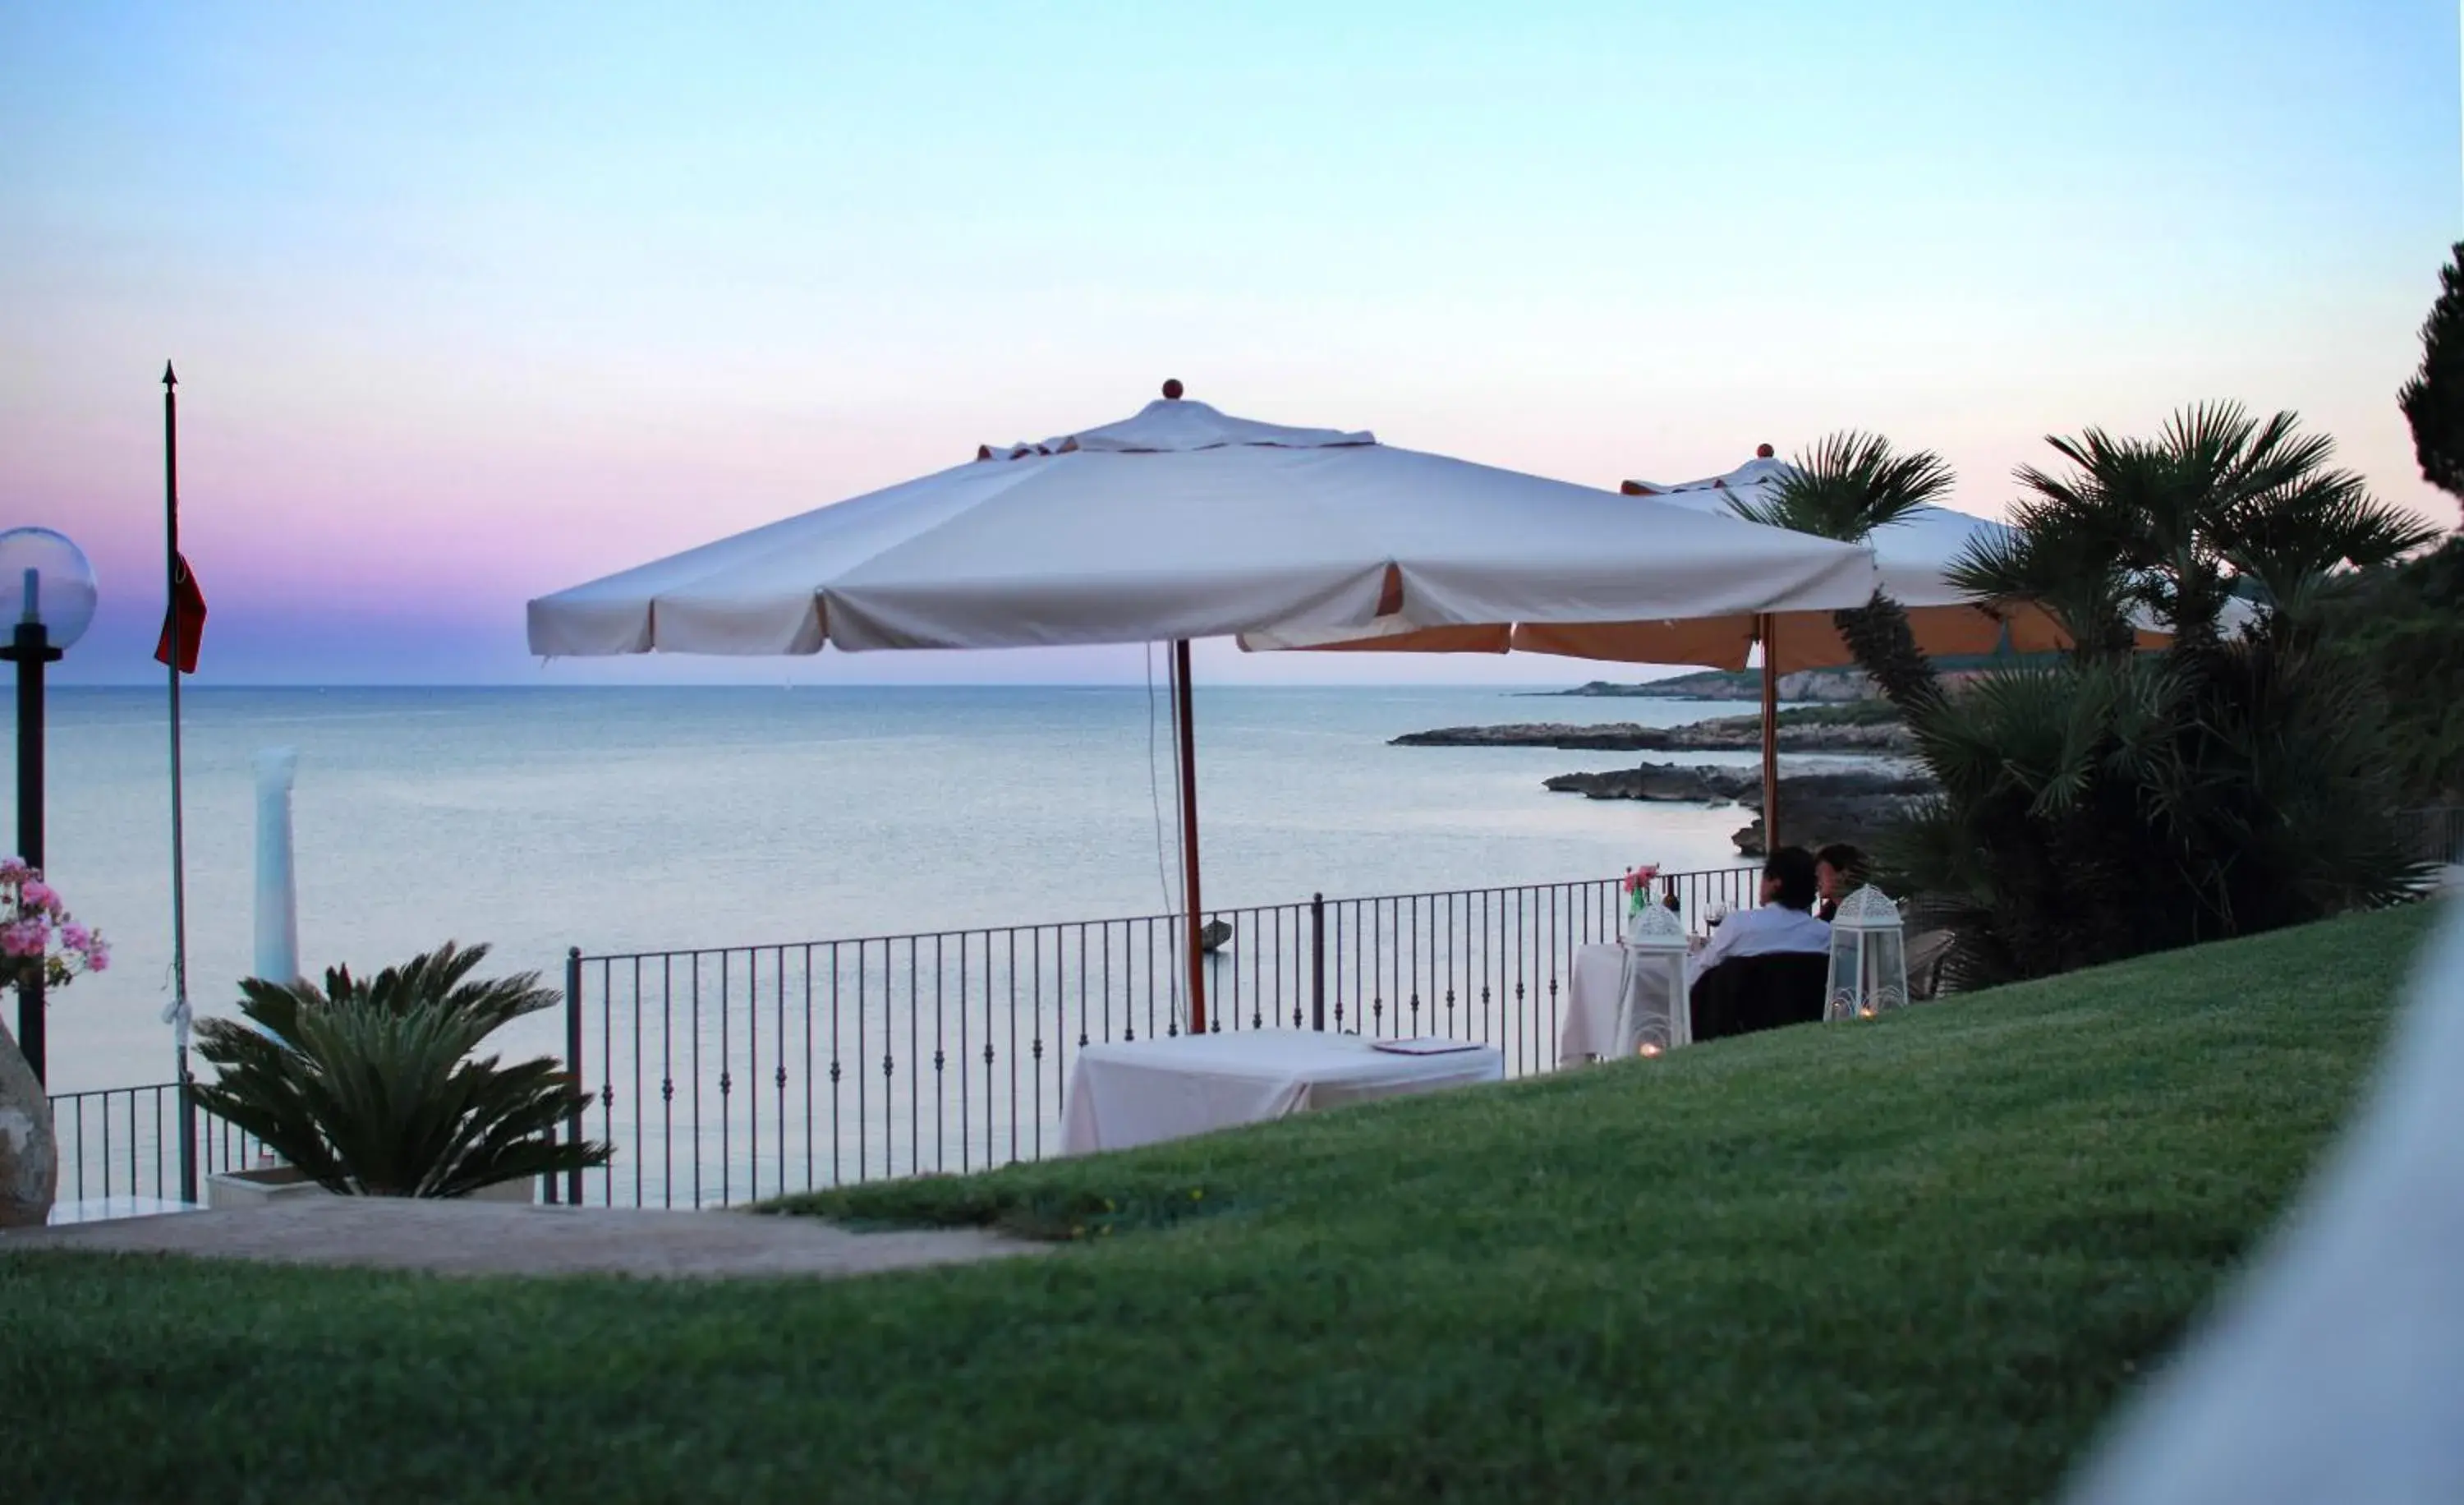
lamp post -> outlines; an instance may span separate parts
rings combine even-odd
[[[92,620],[97,595],[93,567],[77,545],[61,533],[44,527],[20,527],[0,532],[0,624],[13,624],[0,657],[15,664],[17,686],[17,852],[33,869],[44,868],[44,695],[46,668],[81,637]],[[45,1077],[45,985],[39,964],[19,984],[18,1046],[38,1081]]]

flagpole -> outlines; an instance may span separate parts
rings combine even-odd
[[[168,737],[171,806],[171,891],[173,941],[173,998],[168,1016],[175,1032],[179,1094],[181,1201],[197,1202],[196,1129],[188,1048],[189,1008],[187,968],[185,917],[185,866],[181,713],[182,645],[186,642],[186,627],[182,621],[181,561],[179,545],[175,371],[167,360],[163,377],[165,462],[166,588],[170,649],[167,654]]]

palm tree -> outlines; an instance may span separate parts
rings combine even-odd
[[[1733,510],[1749,520],[1851,542],[1864,542],[1872,534],[1947,496],[1955,478],[1948,465],[1930,450],[1900,454],[1880,435],[1847,431],[1826,436],[1797,457],[1787,475],[1763,498],[1732,502]],[[1911,716],[1941,701],[1941,687],[1929,661],[1919,648],[1903,606],[1878,590],[1866,606],[1836,611],[1835,624],[1858,664],[1902,714]]]
[[[322,990],[305,982],[243,981],[241,1009],[249,1022],[209,1018],[197,1024],[200,1053],[218,1069],[218,1080],[194,1089],[203,1106],[266,1144],[330,1192],[377,1196],[456,1197],[498,1183],[597,1166],[613,1158],[607,1144],[557,1141],[557,1131],[592,1101],[562,1064],[547,1056],[505,1066],[495,1056],[471,1057],[500,1027],[560,1002],[529,973],[490,981],[470,981],[489,947],[457,948],[451,941],[367,980],[330,968]]]
[[[2257,421],[2234,404],[2207,404],[2181,410],[2154,439],[2121,438],[2098,429],[2047,441],[2071,466],[2064,476],[2024,466],[2017,476],[2028,495],[2013,508],[2014,534],[1973,542],[1950,572],[1953,583],[1982,598],[2040,600],[2060,618],[2081,655],[2105,659],[2131,652],[2135,617],[2145,617],[2194,654],[2218,641],[2230,601],[2249,598],[2271,630],[2292,631],[2336,571],[2388,563],[2433,540],[2436,530],[2402,510],[2373,499],[2357,475],[2330,467],[2334,441],[2324,434],[2302,435],[2292,412]]]
[[[2351,567],[2380,564],[2430,540],[2427,525],[2370,498],[2357,476],[2331,468],[2332,443],[2283,412],[2259,422],[2229,403],[2183,409],[2153,438],[2118,437],[2100,430],[2049,441],[2068,470],[2022,469],[2015,536],[1972,546],[1951,578],[1979,598],[2038,600],[2058,615],[2075,643],[2067,664],[2009,669],[1985,677],[1950,714],[1911,715],[1911,727],[1945,793],[1901,834],[1904,867],[1961,939],[1954,962],[1973,981],[2041,973],[2221,936],[2250,933],[2401,896],[2415,873],[2402,839],[2378,699],[2365,674],[2320,641],[2318,609]],[[2134,652],[2140,623],[2170,634],[2162,654]],[[2238,597],[2251,608],[2248,625],[2229,633],[2228,609]]]

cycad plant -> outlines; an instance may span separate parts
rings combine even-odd
[[[327,970],[324,987],[251,979],[242,983],[241,1020],[207,1019],[197,1025],[200,1052],[219,1075],[195,1089],[202,1106],[250,1134],[330,1192],[373,1196],[457,1197],[495,1184],[602,1165],[613,1156],[609,1145],[555,1140],[566,1120],[592,1101],[560,1062],[546,1056],[509,1065],[473,1053],[498,1028],[559,1002],[530,972],[497,980],[472,981],[489,947],[447,944],[363,980],[340,967]]]

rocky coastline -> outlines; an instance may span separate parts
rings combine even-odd
[[[1868,766],[1782,773],[1779,795],[1789,835],[1811,842],[1843,841],[1868,846],[1892,818],[1936,789],[1928,772],[1911,762],[1915,744],[1905,726],[1878,705],[1818,707],[1782,713],[1776,744],[1783,753],[1845,755],[1870,761]],[[1395,737],[1391,746],[1547,747],[1571,751],[1755,753],[1763,741],[1759,716],[1712,718],[1670,728],[1629,722],[1594,723],[1530,722],[1441,728]],[[1733,835],[1742,854],[1763,853],[1761,769],[1752,765],[1702,765],[1646,762],[1621,768],[1557,775],[1543,781],[1547,790],[1593,799],[1736,806],[1754,814],[1753,822]]]

